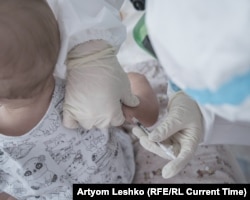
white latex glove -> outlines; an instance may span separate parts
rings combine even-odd
[[[178,92],[171,98],[167,106],[168,114],[161,124],[148,136],[138,127],[133,128],[132,132],[140,139],[140,143],[143,147],[151,152],[160,156],[170,161],[164,166],[162,170],[162,174],[163,178],[170,178],[174,176],[182,170],[191,159],[195,152],[203,136],[202,116],[198,106],[195,101],[194,101],[182,92]],[[175,159],[171,160],[164,152],[155,142],[160,142],[166,145],[173,145],[173,153],[177,156]]]
[[[137,106],[139,102],[138,98],[132,94],[129,80],[126,74],[120,65],[116,57],[116,50],[111,46],[102,40],[93,40],[78,46],[69,52],[66,64],[67,66],[67,78],[65,99],[63,109],[63,124],[69,128],[75,128],[79,125],[87,129],[94,127],[103,128],[110,126],[117,126],[122,125],[125,119],[122,110],[122,103],[128,106],[133,107]]]

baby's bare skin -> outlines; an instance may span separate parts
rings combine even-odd
[[[53,75],[52,77],[48,79],[44,88],[41,92],[33,97],[24,99],[0,99],[0,133],[9,136],[20,136],[26,133],[32,129],[42,118],[45,114],[49,106],[54,87],[55,83]]]
[[[0,133],[9,136],[19,136],[25,133],[34,127],[40,120],[45,113],[49,105],[54,86],[54,80],[52,74],[57,58],[60,45],[60,38],[57,23],[52,12],[45,1],[21,0],[10,0],[6,1],[0,1],[0,42],[1,46],[0,51]],[[0,200],[16,200],[12,196],[0,192]],[[38,24],[33,21],[34,17],[29,16],[35,14],[36,18],[40,18],[40,23]]]
[[[42,90],[48,78],[54,70],[58,55],[60,46],[60,37],[57,22],[52,11],[46,1],[40,1],[26,0],[22,1],[14,0],[0,1],[0,42],[1,46],[0,51],[0,98],[19,99],[29,98],[38,94]]]
[[[60,47],[60,36],[57,23],[53,13],[48,5],[46,1],[40,1],[26,0],[20,1],[16,0],[0,1],[0,42],[1,44],[0,53],[0,130],[1,134],[12,136],[19,136],[31,130],[41,119],[47,110],[49,105],[54,86],[54,80],[53,73]]]
[[[128,73],[128,75],[131,85],[132,93],[136,95],[139,99],[140,100],[140,104],[136,107],[129,107],[125,105],[123,105],[123,112],[125,116],[127,122],[133,123],[132,118],[134,117],[138,119],[146,126],[151,126],[157,121],[159,113],[159,105],[158,100],[150,84],[144,75],[138,73],[132,72]]]
[[[7,136],[20,136],[26,133],[36,126],[45,114],[49,106],[55,85],[55,81],[53,73],[55,67],[60,46],[60,41],[59,32],[55,18],[46,1],[22,0],[10,0],[6,1],[0,1],[0,42],[1,46],[0,51],[0,133]],[[127,120],[134,116],[140,120],[146,125],[150,125],[156,121],[158,113],[158,105],[157,100],[144,76],[132,72],[129,76],[132,88],[132,93],[136,94],[141,101],[140,105],[135,108],[124,107],[124,112]],[[0,193],[0,200],[8,198],[12,200],[13,198],[5,193]],[[22,10],[19,6],[24,3],[29,9]],[[40,18],[33,21],[35,15]],[[150,111],[145,113],[145,109]],[[38,21],[41,23],[36,23]]]

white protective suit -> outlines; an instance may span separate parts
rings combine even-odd
[[[180,0],[172,1],[170,0],[164,1],[147,1],[147,10],[146,21],[150,38],[159,59],[167,74],[173,82],[199,103],[206,126],[205,143],[222,143],[243,144],[250,145],[250,36],[250,2],[247,0],[241,0],[237,1],[231,0],[213,0],[209,1],[203,0],[189,0],[191,1]]]
[[[131,92],[130,84],[127,75],[123,70],[116,57],[117,52],[121,44],[126,37],[126,30],[121,21],[119,10],[124,0],[69,0],[47,0],[56,17],[59,27],[61,39],[61,47],[58,60],[55,71],[55,75],[67,79],[64,107],[63,110],[63,122],[66,127],[71,128],[75,128],[79,125],[87,129],[94,127],[102,128],[121,125],[125,120],[121,107],[121,102],[132,107],[139,105],[139,100]]]
[[[180,0],[150,1],[146,1],[146,27],[153,47],[158,59],[172,82],[176,84],[183,92],[172,93],[170,99],[167,110],[169,114],[163,123],[156,128],[148,138],[139,128],[133,128],[133,133],[140,138],[140,142],[145,148],[162,157],[168,159],[164,152],[151,141],[160,142],[167,144],[172,143],[177,158],[167,163],[162,172],[163,177],[168,178],[173,176],[179,172],[189,161],[195,152],[198,143],[215,144],[233,144],[250,145],[250,36],[250,1],[246,0],[208,0]],[[199,108],[194,106],[193,98],[198,104]],[[199,120],[203,120],[202,125]],[[188,94],[192,99],[188,98]]]

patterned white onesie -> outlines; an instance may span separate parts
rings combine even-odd
[[[45,200],[72,200],[72,183],[131,183],[134,175],[135,167],[133,149],[130,138],[118,128],[114,128],[102,130],[95,129],[87,130],[80,128],[72,130],[65,128],[62,124],[62,108],[65,86],[64,80],[56,79],[56,84],[50,105],[45,115],[37,125],[29,132],[19,137],[11,137],[0,134],[0,190],[10,194],[20,200],[40,199]]]

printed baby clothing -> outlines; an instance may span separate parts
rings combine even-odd
[[[62,124],[62,109],[65,87],[64,81],[60,79],[56,79],[56,83],[52,99],[49,107],[45,115],[37,125],[30,132],[18,137],[5,136],[0,133],[0,190],[9,194],[20,200],[40,199],[45,200],[72,200],[72,183],[131,183],[134,175],[135,167],[132,143],[129,136],[124,133],[121,129],[113,128],[102,130],[97,129],[85,130],[83,128],[73,129],[67,129]]]

